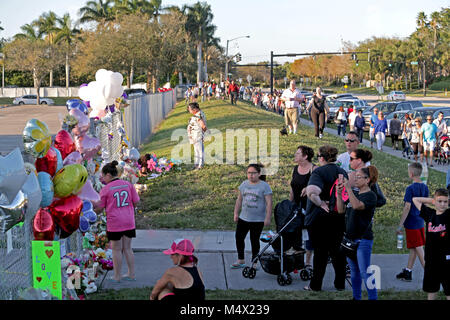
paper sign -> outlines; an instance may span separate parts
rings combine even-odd
[[[61,301],[62,297],[61,263],[60,252],[60,243],[57,241],[32,241],[32,256],[33,278],[33,287],[37,289],[48,289],[52,295],[57,296]]]
[[[13,250],[12,241],[12,234],[11,229],[6,232],[7,240],[7,253],[9,253]]]

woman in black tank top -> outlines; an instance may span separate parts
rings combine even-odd
[[[315,136],[321,138],[322,138],[324,129],[326,124],[328,111],[328,106],[325,98],[322,94],[320,87],[316,87],[316,91],[311,99],[308,108],[308,112],[310,109],[310,115],[315,127]]]
[[[170,255],[170,256],[175,267],[169,268],[157,282],[154,287],[150,296],[150,300],[166,300],[189,301],[201,301],[205,300],[205,288],[201,273],[198,269],[197,266],[198,259],[193,255],[194,249],[191,241],[187,239],[179,239],[174,241],[170,249],[164,251],[164,254]]]
[[[311,173],[316,167],[311,161],[314,156],[314,151],[310,147],[304,146],[299,146],[294,156],[297,164],[294,168],[291,181],[290,200],[294,202],[303,209],[306,209],[306,203],[307,199],[306,194],[306,187],[308,183]]]

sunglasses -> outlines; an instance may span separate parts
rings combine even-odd
[[[427,119],[427,121],[432,121],[434,119]]]
[[[254,171],[248,171],[247,174],[249,174],[253,175],[254,174],[258,174],[258,172]]]
[[[350,157],[350,161],[351,161],[359,159],[360,158],[356,158]]]
[[[358,140],[355,139],[345,139],[345,142],[350,142],[352,143]]]
[[[319,154],[317,154],[317,158],[323,157],[323,155]]]

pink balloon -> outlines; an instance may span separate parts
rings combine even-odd
[[[88,179],[78,195],[79,198],[83,200],[87,200],[92,202],[94,204],[100,201],[100,196],[97,191],[96,192],[90,180]]]
[[[71,153],[64,159],[63,164],[64,166],[72,164],[82,164],[80,163],[84,160],[83,159],[81,155],[80,152],[76,151],[75,151]]]
[[[72,129],[72,133],[76,136],[78,136],[85,135],[89,130],[90,125],[90,121],[88,117],[83,112],[78,109],[70,109],[69,114],[73,116],[78,120],[78,124]]]
[[[92,158],[97,155],[101,148],[101,144],[99,139],[97,138],[86,135],[81,135],[83,136],[79,136],[75,137],[75,143],[77,151],[78,151],[82,154],[83,158],[83,159],[87,160]]]

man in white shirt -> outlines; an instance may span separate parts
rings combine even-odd
[[[346,136],[345,139],[345,143],[347,152],[345,152],[339,155],[336,161],[336,164],[346,171],[349,172],[352,170],[350,166],[350,163],[351,153],[358,149],[359,144],[359,140],[358,136],[354,131],[350,131]]]
[[[437,129],[437,134],[438,138],[448,133],[448,129],[447,126],[446,121],[443,120],[444,116],[443,112],[439,112],[438,116],[439,117],[432,122],[436,125]]]
[[[290,86],[288,89],[284,90],[282,95],[281,100],[285,102],[285,123],[288,128],[290,134],[295,133],[296,135],[298,123],[298,111],[300,104],[304,99],[304,97],[296,87],[295,79],[290,81]]]

